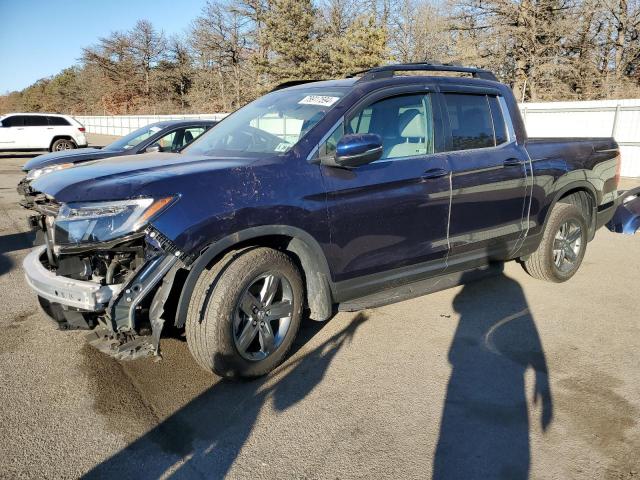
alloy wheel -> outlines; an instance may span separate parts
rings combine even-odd
[[[62,142],[58,142],[55,147],[55,151],[59,151],[68,150],[73,148],[71,143],[68,141],[60,141]]]
[[[582,229],[579,223],[574,220],[569,220],[560,226],[560,228],[556,234],[553,245],[553,254],[555,266],[562,272],[571,271],[579,260],[580,251],[582,247]]]
[[[242,357],[251,361],[261,361],[275,351],[283,342],[289,329],[293,312],[293,290],[289,281],[281,274],[273,272],[264,274],[252,281],[241,296],[235,310],[233,326],[233,335],[236,348]]]

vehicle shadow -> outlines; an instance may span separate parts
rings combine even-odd
[[[0,154],[0,158],[6,159],[15,158],[30,158],[47,152],[36,152],[38,153],[30,152],[10,152],[8,153],[2,153]]]
[[[15,264],[14,260],[6,254],[16,251],[33,248],[35,234],[32,232],[20,232],[0,236],[0,276],[6,274],[14,268]]]
[[[162,476],[221,478],[228,472],[253,429],[262,408],[268,404],[277,411],[284,411],[304,399],[323,379],[334,357],[353,338],[358,328],[369,318],[363,313],[358,313],[347,326],[301,357],[288,360],[272,374],[267,377],[251,381],[220,381],[137,440],[87,473],[84,478],[158,478]],[[299,349],[320,331],[324,323],[305,321],[306,325],[299,333],[302,338],[297,339],[294,349]]]
[[[548,369],[540,337],[522,289],[518,282],[501,273],[494,277],[465,285],[453,302],[454,309],[461,315],[449,352],[449,358],[452,368],[447,390],[433,466],[433,479],[528,479],[530,466],[529,417],[524,374],[531,368],[535,376],[534,401],[539,407],[541,427],[545,431],[553,419],[553,408]]]

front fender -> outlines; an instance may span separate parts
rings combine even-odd
[[[292,252],[299,258],[305,275],[308,305],[311,311],[311,318],[318,320],[326,320],[331,316],[332,310],[333,287],[329,267],[325,256],[318,242],[307,232],[299,228],[286,225],[270,225],[253,227],[230,234],[209,245],[193,263],[188,274],[181,291],[176,312],[175,324],[179,329],[185,325],[187,312],[192,294],[199,276],[205,268],[235,246],[253,240],[259,245],[259,238],[277,236],[290,238],[285,250]]]

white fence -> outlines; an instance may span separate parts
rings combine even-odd
[[[79,122],[83,124],[87,132],[107,135],[122,136],[126,135],[139,128],[152,123],[168,120],[193,119],[197,119],[220,120],[228,114],[196,114],[174,115],[134,115],[112,116],[74,116]]]
[[[528,134],[535,137],[606,137],[613,136],[620,146],[622,161],[621,175],[629,177],[640,177],[640,98],[629,100],[614,100],[571,102],[527,103],[519,105],[526,125]]]
[[[640,98],[630,100],[617,100],[570,102],[524,103],[519,105],[530,136],[539,137],[580,137],[593,136],[606,137],[613,136],[620,146],[622,157],[622,176],[640,177]],[[219,120],[227,114],[173,115],[119,116],[76,116],[90,133],[124,136],[136,129],[148,124],[163,120],[197,118]],[[284,132],[288,131],[286,123],[283,127]]]

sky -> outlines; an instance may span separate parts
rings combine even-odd
[[[39,79],[53,75],[78,62],[84,47],[97,43],[98,39],[113,32],[132,28],[139,19],[147,19],[159,30],[163,30],[167,35],[184,32],[199,14],[207,0],[0,0],[0,95],[10,91],[23,89]]]

